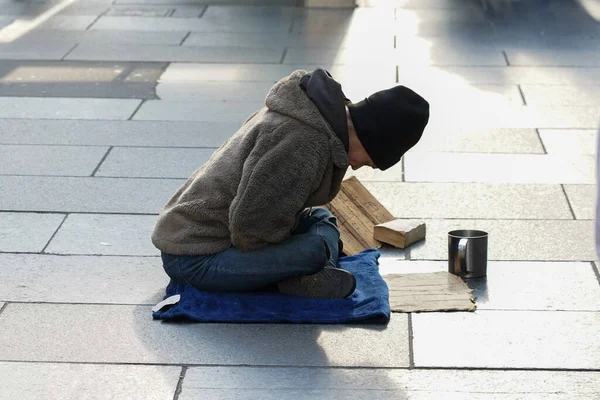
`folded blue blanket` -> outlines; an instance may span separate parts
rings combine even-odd
[[[381,253],[373,248],[362,252],[358,255],[340,258],[338,266],[353,273],[357,282],[356,290],[349,298],[329,300],[325,299],[311,299],[269,292],[231,293],[200,291],[188,285],[171,283],[167,286],[165,300],[154,308],[153,318],[166,320],[181,319],[203,322],[262,323],[315,323],[328,324],[357,322],[374,324],[388,323],[390,315],[389,295],[387,285],[379,273],[377,261]]]

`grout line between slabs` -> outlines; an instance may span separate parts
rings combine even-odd
[[[327,370],[331,369],[348,370],[409,370],[409,367],[393,367],[387,366],[383,367],[363,366],[326,366],[282,365],[259,365],[237,364],[204,364],[174,363],[170,364],[164,363],[145,363],[125,362],[121,363],[109,362],[66,361],[42,361],[20,360],[4,360],[0,359],[0,362],[13,363],[44,364],[62,364],[85,365],[116,365],[120,366],[124,365],[135,366],[158,366],[171,367],[175,366],[188,367],[216,367],[267,369],[314,369]],[[413,368],[416,370],[449,370],[472,371],[536,371],[559,372],[600,372],[600,368],[590,368],[592,369],[578,368],[569,369],[563,368],[539,368],[517,367],[513,368],[507,367],[448,367],[421,366]]]
[[[67,218],[68,218],[69,214],[65,214],[63,219],[48,241],[40,253],[42,254],[46,254],[45,252],[47,248],[58,232],[63,225]]]
[[[79,43],[76,43],[60,60],[60,61],[64,61],[74,50],[78,47]],[[40,97],[42,97],[41,95]]]
[[[595,262],[591,262],[592,268],[597,278],[599,285],[600,283],[600,272]]]
[[[97,173],[101,166],[108,156],[114,147],[115,146],[110,146],[109,148],[100,161],[90,176],[90,177],[94,177],[96,173]]]
[[[575,213],[571,202],[567,194],[564,183],[563,185],[562,183],[560,186],[563,193],[567,202],[573,220],[577,220],[576,214]]]
[[[547,149],[541,136],[540,129],[538,128],[536,128],[535,131],[538,137],[540,143],[542,147],[543,152],[547,155],[548,153]]]
[[[413,341],[414,337],[413,328],[412,317],[413,313],[408,313],[407,320],[408,318],[408,341],[409,363],[409,369],[414,369],[415,364],[414,357],[414,348]]]
[[[518,84],[517,87],[519,92],[524,106],[528,106],[525,95],[520,84]]]
[[[288,47],[286,47],[288,46],[284,47],[283,53],[281,58],[279,64],[283,64],[284,61],[288,51]]]
[[[202,18],[205,14],[208,9],[208,5],[206,5],[203,10],[202,10],[200,14],[197,18]]]
[[[186,373],[189,367],[183,365],[180,375],[173,398],[173,400],[178,400],[182,390],[183,381],[184,381]]]
[[[1,308],[0,306],[0,318],[4,310],[7,306],[9,303],[10,302],[5,302],[2,306]]]
[[[507,66],[510,66],[510,64],[506,51],[503,50],[502,53],[505,60]]]
[[[189,37],[190,37],[192,33],[190,30],[182,39],[179,44],[179,46],[182,46]],[[171,64],[170,62],[169,64]]]
[[[141,108],[146,101],[146,99],[142,99],[140,103],[133,112],[132,114],[127,120],[131,121]],[[155,92],[156,92],[156,87],[154,88]]]

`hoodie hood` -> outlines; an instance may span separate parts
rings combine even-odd
[[[292,73],[275,84],[267,94],[265,102],[267,108],[271,111],[296,119],[303,123],[328,136],[331,144],[332,152],[332,161],[339,168],[348,168],[348,163],[347,155],[344,143],[338,136],[331,125],[325,118],[317,106],[310,98],[301,85],[303,77],[308,76],[311,81],[311,76],[307,71],[299,70]],[[343,107],[343,96],[340,100]]]

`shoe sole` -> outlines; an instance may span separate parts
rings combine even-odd
[[[356,279],[352,274],[344,270],[331,268],[326,268],[312,275],[297,276],[278,283],[280,293],[310,298],[336,299],[347,298],[356,290]]]

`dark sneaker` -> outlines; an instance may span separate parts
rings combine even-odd
[[[337,268],[327,267],[314,274],[293,277],[278,283],[280,293],[310,298],[339,299],[349,297],[354,291],[356,287],[356,281],[354,276],[348,271]]]

